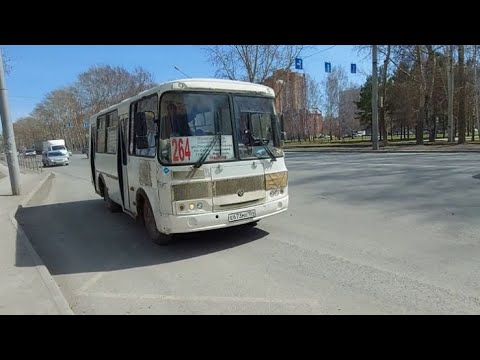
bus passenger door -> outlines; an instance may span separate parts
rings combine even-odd
[[[98,191],[96,181],[96,171],[95,164],[96,142],[96,124],[91,124],[89,138],[89,149],[87,153],[88,157],[89,156],[91,171],[92,180],[94,188],[96,192]]]
[[[123,208],[126,210],[131,211],[129,190],[128,171],[128,133],[129,127],[128,116],[123,116],[120,120],[119,132],[118,151],[119,156],[117,157],[117,161],[120,191],[121,195]]]

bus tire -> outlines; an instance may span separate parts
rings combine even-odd
[[[113,213],[122,211],[121,210],[121,206],[116,203],[110,199],[108,192],[108,190],[105,186],[104,191],[104,199],[106,206],[109,211]]]
[[[152,208],[148,200],[144,200],[143,205],[143,218],[145,227],[148,234],[151,239],[155,244],[163,246],[168,245],[174,240],[174,236],[171,234],[168,235],[160,232],[158,230]]]

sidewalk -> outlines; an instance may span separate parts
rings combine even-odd
[[[40,173],[21,169],[22,196],[11,196],[11,188],[7,167],[0,163],[0,314],[73,314],[58,286],[33,248],[21,227],[14,218],[18,206],[25,205],[37,190],[52,176],[49,172]]]

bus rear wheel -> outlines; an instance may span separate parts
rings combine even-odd
[[[154,215],[151,206],[147,200],[145,200],[143,206],[143,217],[146,230],[149,236],[154,243],[158,245],[168,245],[174,240],[174,236],[165,234],[158,231],[156,224]]]

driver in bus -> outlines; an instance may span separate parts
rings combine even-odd
[[[168,114],[164,119],[166,126],[166,133],[164,138],[179,137],[188,136],[192,136],[191,130],[188,124],[188,119],[186,113],[180,114],[179,113],[176,105],[172,103],[168,103],[167,110]]]
[[[186,136],[192,136],[192,132],[188,124],[188,119],[186,114],[179,114],[177,107],[173,102],[169,102],[167,106],[167,115],[162,117],[161,129],[160,144],[161,153],[160,155],[162,160],[169,160],[171,156],[170,151],[170,138]]]

